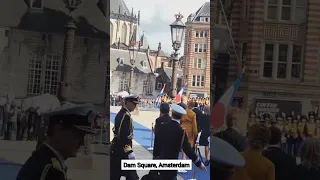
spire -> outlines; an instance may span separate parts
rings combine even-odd
[[[160,51],[162,47],[161,46],[161,42],[159,42],[158,47],[158,51]]]
[[[140,25],[140,11],[138,11],[138,25]]]
[[[131,16],[133,17],[133,8],[132,6]]]

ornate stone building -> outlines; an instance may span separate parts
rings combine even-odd
[[[21,99],[46,93],[56,95],[61,73],[62,56],[64,47],[64,41],[65,23],[68,16],[68,11],[63,1],[39,0],[2,0],[0,3],[0,10],[1,14],[0,21],[0,96],[5,96],[12,91],[17,99]],[[108,67],[109,51],[107,41],[109,41],[108,16],[108,4],[106,0],[98,1],[84,1],[75,12],[75,23],[77,27],[75,36],[74,51],[70,62],[70,68],[68,76],[71,82],[70,100],[75,103],[90,102],[96,104],[103,104],[106,96],[105,88],[108,83],[106,76]]]
[[[188,16],[186,24],[186,32],[184,50],[184,73],[183,78],[185,83],[187,83],[187,91],[186,89],[187,96],[191,95],[192,96],[205,97],[210,96],[210,33],[210,2],[206,2],[195,13]]]
[[[258,1],[248,0],[240,1],[236,0],[230,13],[232,18],[232,32],[239,58],[247,68],[245,77],[237,94],[238,99],[242,99],[244,107],[257,108],[260,113],[268,110],[274,114],[279,111],[286,111],[291,112],[293,109],[297,113],[306,113],[319,105],[320,93],[320,75],[319,71],[320,67],[319,58],[320,19],[318,18],[320,11],[320,3],[316,0],[256,0]],[[230,83],[235,80],[237,71],[235,54],[232,52],[229,73],[229,77]]]

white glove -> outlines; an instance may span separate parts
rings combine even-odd
[[[134,152],[131,152],[128,156],[128,157],[130,160],[134,160],[135,159],[135,155]]]

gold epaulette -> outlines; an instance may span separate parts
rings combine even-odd
[[[60,163],[56,158],[52,158],[51,160],[53,168],[54,168],[60,171],[63,171],[62,167]]]
[[[126,153],[132,150],[131,146],[129,145],[125,145],[124,150],[125,154]]]
[[[45,180],[49,171],[52,166],[51,164],[47,164],[43,170],[40,177],[40,180]]]

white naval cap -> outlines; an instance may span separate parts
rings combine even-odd
[[[180,115],[184,115],[187,114],[186,110],[184,109],[180,106],[176,104],[172,104],[171,106],[172,112],[173,113]]]
[[[213,136],[211,136],[210,139],[210,147],[211,153],[210,161],[214,164],[219,164],[223,165],[227,167],[233,168],[237,168],[244,167],[245,163],[245,161],[242,155],[231,145],[225,141],[217,137]]]

